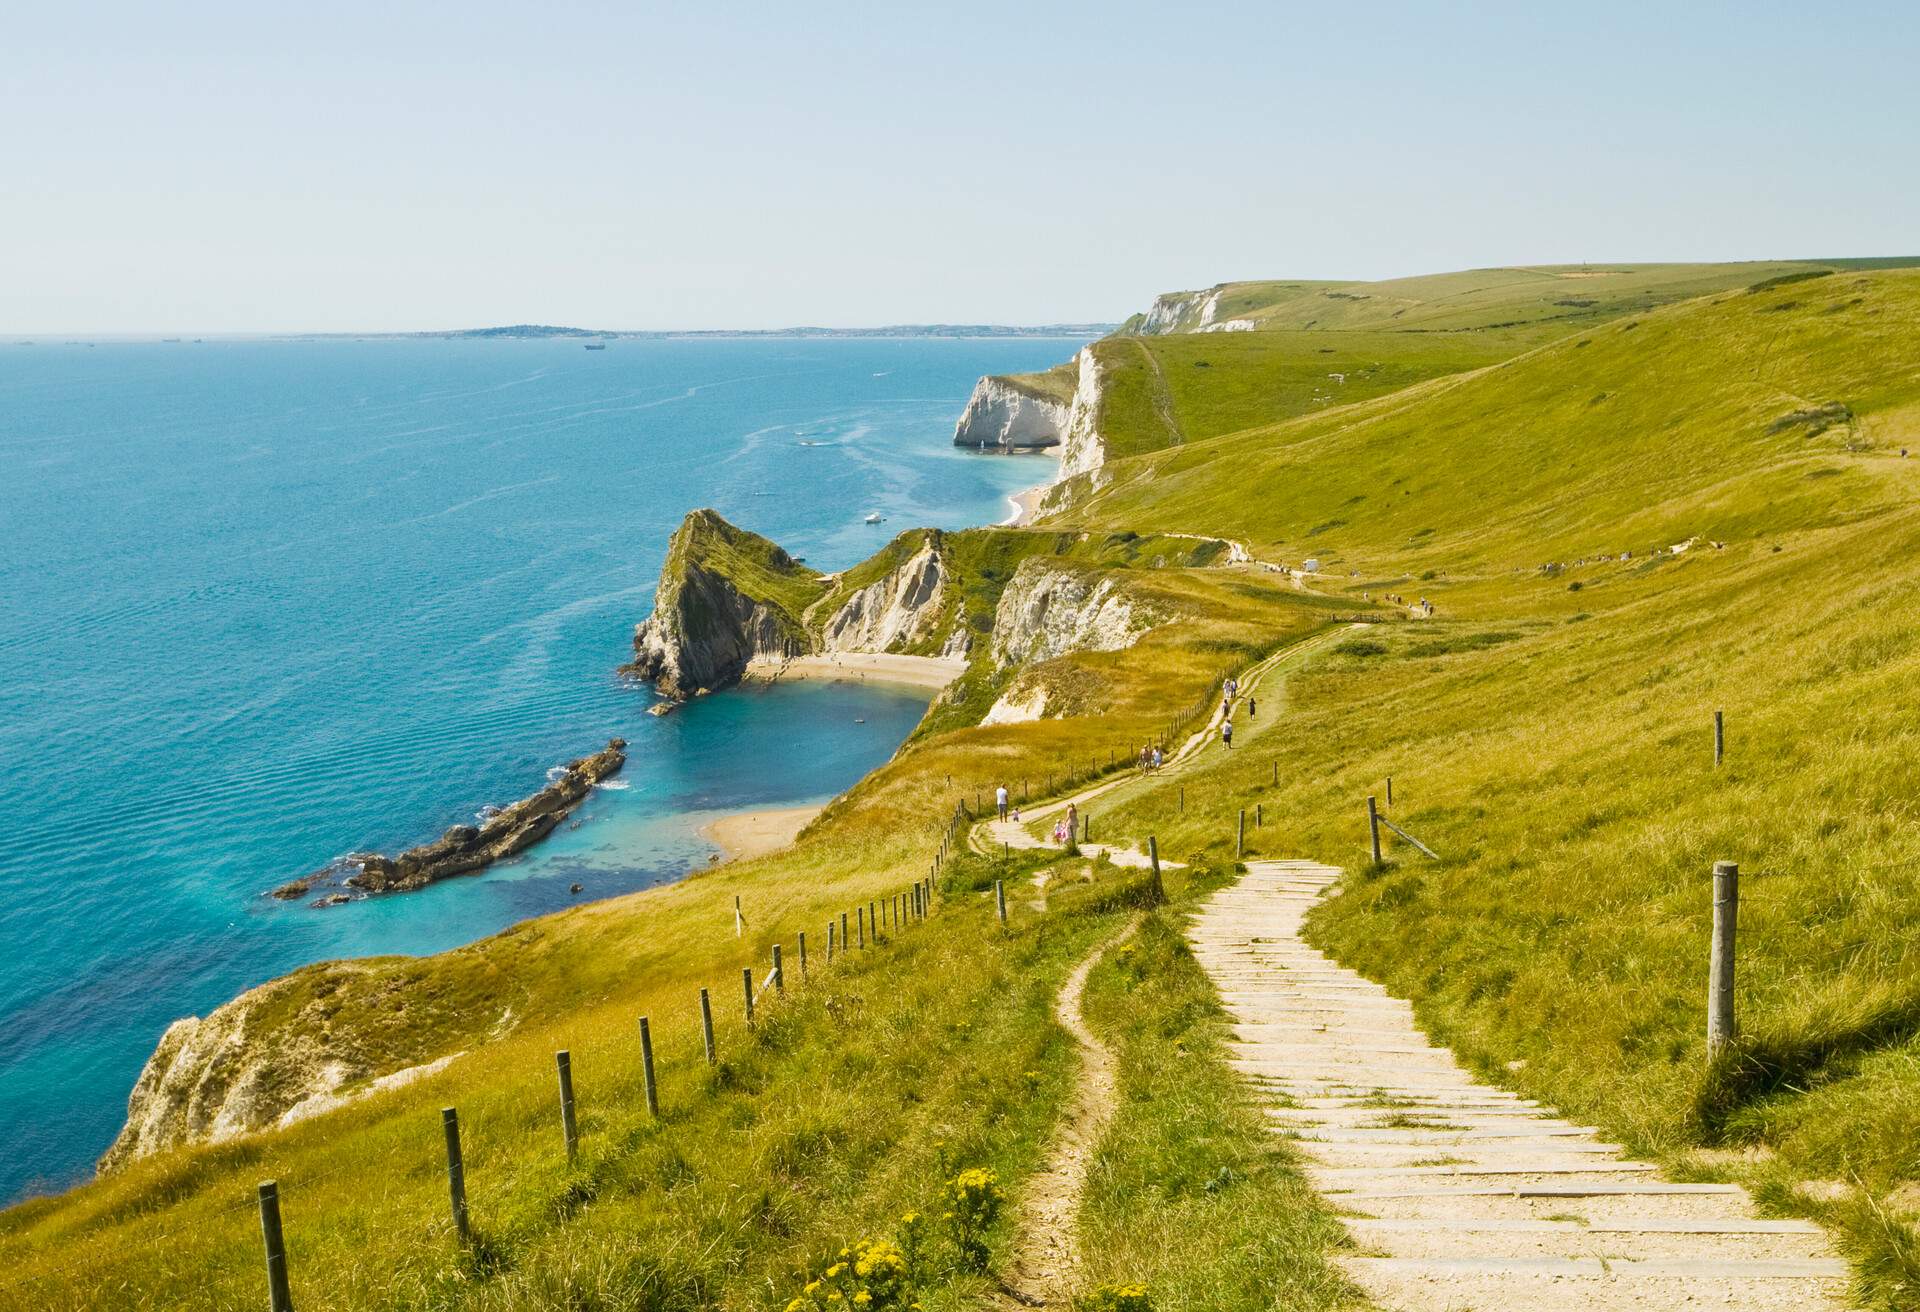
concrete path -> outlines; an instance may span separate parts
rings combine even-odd
[[[1345,1213],[1358,1255],[1341,1259],[1352,1278],[1384,1307],[1404,1312],[1556,1312],[1570,1310],[1813,1312],[1844,1307],[1847,1267],[1835,1258],[1818,1227],[1803,1221],[1758,1219],[1744,1190],[1735,1185],[1675,1183],[1543,1105],[1478,1082],[1417,1027],[1409,1004],[1321,954],[1299,937],[1302,917],[1340,875],[1334,868],[1303,861],[1255,861],[1244,878],[1210,898],[1188,932],[1195,951],[1224,999],[1237,1040],[1233,1065],[1255,1089],[1275,1133],[1297,1140],[1310,1180],[1330,1205]]]

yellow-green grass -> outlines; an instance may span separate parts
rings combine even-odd
[[[1041,1002],[1117,910],[1015,930],[1037,944],[1025,965],[955,886],[977,935],[918,983],[863,986],[868,1016],[920,1007],[919,1030],[843,1027],[841,1041],[871,1043],[817,1159],[781,1146],[819,1107],[778,1104],[777,1080],[717,1121],[683,1106],[673,1149],[697,1174],[690,1186],[635,1108],[633,1018],[677,1016],[662,1039],[685,1097],[694,987],[706,982],[728,1012],[744,965],[805,927],[816,958],[827,914],[924,873],[954,806],[997,781],[1083,775],[1214,697],[1217,679],[1396,592],[1436,597],[1440,619],[1385,625],[1283,664],[1259,689],[1259,728],[1167,775],[1131,781],[1099,802],[1101,839],[1160,837],[1163,852],[1215,867],[1230,859],[1237,810],[1263,804],[1254,853],[1315,856],[1355,868],[1311,932],[1340,956],[1414,999],[1424,1021],[1492,1077],[1553,1101],[1682,1169],[1748,1179],[1771,1205],[1827,1215],[1860,1264],[1863,1297],[1885,1308],[1911,1304],[1920,981],[1920,834],[1913,831],[1920,651],[1918,475],[1896,450],[1920,437],[1920,274],[1846,272],[1661,310],[1396,394],[1112,463],[1108,483],[1039,537],[1084,530],[1061,567],[1108,575],[1181,619],[1125,652],[1067,655],[1037,673],[1069,699],[1075,718],[980,729],[939,721],[820,819],[795,850],[522,926],[452,955],[298,974],[278,1009],[294,1032],[349,1034],[389,1068],[468,1048],[444,1074],[286,1132],[174,1152],[0,1219],[0,1264],[10,1279],[49,1274],[53,1306],[138,1304],[147,1289],[211,1306],[257,1306],[261,1289],[248,1198],[256,1177],[284,1176],[297,1282],[303,1306],[680,1306],[770,1307],[829,1248],[928,1200],[946,1159],[920,1154],[942,1124],[979,1131],[955,1090],[976,1061],[987,1083],[1038,1072],[996,1159],[1015,1186],[1058,1107],[1068,1061]],[[1310,1275],[1309,1250],[1275,1251],[1208,1276],[1202,1255],[1151,1255],[1126,1235],[1197,1233],[1206,1213],[1189,1194],[1148,1200],[1114,1182],[1248,1147],[1210,1067],[1198,1066],[1191,1114],[1220,1135],[1200,1146],[1150,1107],[1122,1110],[1085,1217],[1103,1273],[1144,1279],[1179,1307],[1228,1297],[1260,1262]],[[1702,1052],[1708,866],[1717,858],[1745,866],[1740,1061],[1709,1073]],[[436,1116],[449,1100],[471,1108],[477,1220],[511,1260],[482,1282],[447,1266]],[[1321,555],[1330,567],[1313,596],[1257,568],[1199,569],[1104,543],[1119,532],[1225,533],[1270,556]],[[590,1201],[556,1164],[551,1049],[573,1047],[597,1173]],[[1392,774],[1398,820],[1447,858],[1437,866],[1396,847],[1384,871],[1364,870],[1364,798]],[[1106,967],[1091,1002],[1125,1053],[1133,1089],[1170,1097],[1141,1065],[1186,1040],[1119,1031]],[[1022,554],[1012,542],[980,536],[962,573],[971,624]],[[1280,1158],[1232,1186],[1258,1215],[1291,1213],[1294,1186]],[[975,997],[999,1000],[991,1028],[937,1039],[935,1068],[914,1067],[931,1020],[950,1025]],[[767,1069],[837,1070],[803,1025]],[[1713,708],[1729,711],[1730,763],[1711,770],[1708,731]],[[1005,677],[976,667],[958,700],[984,710]],[[1649,558],[1646,548],[1695,536],[1727,543]],[[732,939],[733,894],[745,895],[749,935]],[[797,1227],[778,1221],[780,1197],[799,1198]],[[1166,997],[1199,995],[1184,965]],[[1794,1188],[1857,1178],[1861,1191]],[[780,1179],[768,1205],[747,1181]]]
[[[1214,320],[1253,319],[1261,330],[1383,329],[1426,333],[1559,324],[1559,331],[1765,281],[1838,271],[1912,266],[1920,260],[1896,257],[1885,259],[1821,259],[1743,262],[1546,265],[1485,268],[1377,281],[1323,282],[1292,280],[1230,283],[1222,286]]]
[[[1133,660],[1116,653],[1069,655],[1049,664],[1048,679],[1087,681],[1084,720],[937,731],[922,737],[833,806],[792,851],[699,874],[673,885],[527,922],[453,953],[309,967],[275,984],[248,1039],[254,1052],[280,1052],[288,1079],[301,1073],[308,1039],[382,1072],[465,1051],[444,1073],[294,1128],[219,1146],[179,1148],[64,1196],[12,1209],[0,1223],[0,1251],[10,1272],[53,1278],[30,1288],[50,1306],[167,1306],[169,1298],[237,1306],[257,1301],[257,1264],[245,1202],[257,1177],[282,1176],[305,1306],[560,1306],[563,1287],[633,1291],[641,1269],[548,1203],[573,1184],[541,1167],[556,1139],[551,1051],[571,1047],[584,1107],[604,1109],[609,1079],[632,1109],[635,1017],[653,1015],[664,1051],[689,1052],[697,988],[709,986],[723,1015],[738,1014],[741,966],[765,970],[772,942],[784,942],[790,964],[800,929],[818,965],[830,917],[924,874],[953,810],[999,779],[1083,776],[1127,755],[1171,713],[1205,700],[1223,670],[1252,658],[1283,635],[1323,626],[1328,605],[1233,571],[1154,566],[1158,554],[1123,572],[1142,599],[1180,622],[1148,636]],[[420,1256],[422,1227],[438,1224],[437,1109],[460,1103],[475,1140],[476,1215],[512,1209],[516,1219],[502,1239],[546,1284],[467,1282],[439,1266],[433,1230]],[[849,1229],[867,1212],[876,1226],[920,1197],[886,1176],[832,1217]],[[687,1219],[621,1166],[635,1193],[618,1208],[624,1226],[645,1215],[663,1236]],[[990,1040],[1016,1055],[1053,1039],[1044,1007]],[[731,1129],[701,1121],[676,1135],[675,1151],[691,1159],[722,1151]],[[921,1078],[919,1036],[897,1032],[901,1061],[874,1077],[898,1090]],[[931,1104],[902,1112],[898,1132],[928,1141],[952,1117]],[[796,1264],[815,1250],[774,1234],[759,1262]],[[1057,1111],[1057,1087],[1045,1081],[1034,1089],[1033,1134]],[[958,965],[938,986],[959,1008],[970,983]],[[774,1286],[763,1281],[764,1299],[729,1293],[725,1306],[768,1306]],[[743,896],[747,934],[733,937],[734,895]],[[631,1139],[634,1120],[624,1112],[606,1124]],[[503,1146],[489,1142],[508,1112],[513,1133]],[[337,1164],[351,1176],[303,1185]],[[908,988],[888,978],[874,998]]]
[[[701,1052],[695,993],[583,989],[568,1014],[504,1040],[418,1087],[358,1107],[349,1129],[336,1117],[262,1139],[140,1164],[100,1187],[8,1213],[0,1303],[48,1308],[262,1307],[265,1290],[250,1185],[259,1176],[279,1179],[296,1304],[303,1308],[777,1308],[850,1239],[887,1231],[905,1209],[937,1210],[940,1184],[962,1166],[990,1166],[1014,1189],[1032,1167],[1073,1069],[1071,1047],[1050,1020],[1051,1001],[1066,971],[1120,922],[1116,912],[1064,904],[1041,919],[1020,906],[1004,931],[980,899],[963,899],[870,949],[826,963],[824,935],[810,935],[811,972],[800,975],[791,922],[776,928],[788,945],[786,994],[762,996],[754,1028],[744,1025],[739,973],[712,972],[721,1064],[709,1069]],[[459,1105],[475,1244],[464,1252],[451,1231],[438,1106]],[[552,1052],[570,1048],[580,1119],[580,1157],[570,1166],[563,1152]],[[636,1026],[641,1010],[650,1011],[663,1109],[658,1123],[646,1111]],[[928,1306],[954,1307],[979,1281],[949,1278],[934,1265]]]
[[[1019,391],[1059,405],[1071,405],[1078,383],[1078,358],[1066,361],[1047,370],[1029,373],[999,376],[1001,381]]]
[[[1184,814],[1172,778],[1138,784],[1106,807],[1109,832],[1156,833],[1167,853],[1216,860],[1231,853],[1236,812],[1260,802],[1267,824],[1249,835],[1253,853],[1326,858],[1353,872],[1309,930],[1320,945],[1415,1001],[1423,1022],[1493,1079],[1549,1101],[1685,1172],[1744,1179],[1770,1206],[1822,1216],[1838,1226],[1868,1306],[1912,1306],[1920,1193],[1920,773],[1920,728],[1905,711],[1920,699],[1920,473],[1898,448],[1920,448],[1920,275],[1850,273],[1713,298],[1604,328],[1508,364],[1332,414],[1117,464],[1111,488],[1074,513],[1244,536],[1276,554],[1319,554],[1332,563],[1321,589],[1436,597],[1439,619],[1380,626],[1288,676],[1287,720],[1229,755],[1214,746],[1183,774]],[[1718,1069],[1704,1059],[1709,867],[1720,858],[1742,863],[1741,1048]],[[1367,870],[1364,801],[1391,775],[1398,821],[1446,858],[1434,864],[1390,836],[1387,868]],[[1729,762],[1712,768],[1711,714],[1728,713]],[[1649,547],[1699,536],[1686,553],[1649,556]]]
[[[1428,335],[1367,330],[1191,334],[1110,339],[1094,345],[1102,382],[1101,437],[1110,455],[1125,456],[1204,439],[1394,392],[1419,381],[1473,369],[1517,355],[1545,338],[1538,330],[1500,329],[1476,333]]]
[[[1697,534],[1734,541],[1876,513],[1907,499],[1914,466],[1897,458],[1898,449],[1920,439],[1920,272],[1839,275],[1759,293],[1736,292],[1603,326],[1508,362],[1322,414],[1118,462],[1105,475],[1110,485],[1056,520],[1220,533],[1382,578],[1432,568],[1490,577],[1590,555],[1646,552]]]

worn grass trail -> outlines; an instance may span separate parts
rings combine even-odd
[[[1078,1286],[1082,1263],[1076,1220],[1093,1156],[1115,1114],[1117,1104],[1115,1055],[1087,1024],[1082,1014],[1082,999],[1089,976],[1104,954],[1134,935],[1140,922],[1138,917],[1089,953],[1068,976],[1055,1000],[1054,1018],[1073,1037],[1081,1061],[1068,1107],[1047,1148],[1046,1164],[1030,1178],[1021,1202],[1017,1238],[1004,1287],[1016,1303],[1027,1307],[1065,1306]]]
[[[991,856],[1005,849],[1024,850],[1062,847],[1034,833],[1033,826],[1046,824],[1072,804],[1084,813],[1093,801],[1105,798],[1105,806],[1114,806],[1137,794],[1176,780],[1206,753],[1226,754],[1233,751],[1221,741],[1220,728],[1227,715],[1225,704],[1215,704],[1207,720],[1168,754],[1160,770],[1147,774],[1129,771],[1058,798],[1020,808],[1020,820],[990,819],[969,829],[968,846],[979,854]],[[1285,672],[1352,633],[1369,628],[1365,623],[1344,624],[1281,647],[1236,675],[1240,695],[1235,699],[1235,739],[1243,749],[1282,719]],[[1105,855],[1116,865],[1145,867],[1144,838],[1115,843],[1091,842],[1078,844],[1085,856]],[[1245,714],[1247,700],[1268,697],[1267,716]]]
[[[1304,861],[1253,861],[1245,877],[1211,896],[1188,931],[1196,956],[1220,990],[1239,1044],[1234,1064],[1264,1103],[1274,1132],[1295,1139],[1316,1191],[1343,1212],[1361,1254],[1342,1261],[1353,1279],[1386,1307],[1412,1312],[1549,1308],[1661,1312],[1710,1306],[1766,1312],[1842,1307],[1848,1272],[1817,1227],[1805,1221],[1756,1219],[1747,1193],[1738,1185],[1669,1183],[1652,1164],[1628,1159],[1593,1130],[1559,1118],[1552,1109],[1479,1082],[1417,1027],[1409,1004],[1310,947],[1299,935],[1303,917],[1340,875],[1335,868]]]

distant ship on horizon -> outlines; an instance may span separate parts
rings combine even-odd
[[[603,342],[589,342],[584,344],[587,351],[603,351],[607,349],[607,343]]]

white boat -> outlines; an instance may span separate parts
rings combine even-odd
[[[877,512],[873,512],[866,516],[864,522],[868,524],[878,524],[884,522],[884,517]]]

